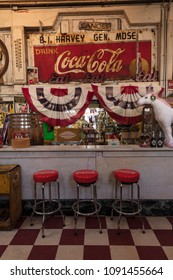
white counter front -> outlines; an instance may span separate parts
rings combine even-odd
[[[112,199],[114,194],[114,181],[112,175],[112,170],[120,168],[128,168],[137,169],[141,174],[140,182],[141,190],[141,199],[161,199],[173,199],[173,180],[172,176],[173,170],[173,149],[164,147],[162,148],[142,148],[136,145],[130,145],[110,146],[105,146],[33,146],[23,149],[14,149],[10,146],[5,146],[0,149],[0,164],[18,164],[21,166],[22,176],[22,199],[33,199],[33,183],[32,174],[36,171],[42,169],[56,169],[59,171],[59,175],[62,199],[74,199],[76,194],[72,177],[73,171],[84,168],[91,169],[95,169],[99,172],[99,177],[97,185],[98,189],[98,199]],[[85,197],[85,193],[83,193],[83,197]]]

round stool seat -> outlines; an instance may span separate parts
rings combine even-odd
[[[73,178],[76,182],[80,184],[80,183],[82,184],[89,183],[87,184],[91,183],[89,184],[96,182],[98,178],[98,172],[94,170],[86,169],[82,169],[84,170],[79,170],[74,172],[73,174]]]
[[[44,228],[44,224],[46,217],[46,216],[55,214],[59,211],[63,219],[63,225],[64,223],[64,216],[61,210],[62,205],[60,201],[60,195],[59,182],[58,180],[59,174],[57,170],[40,170],[34,173],[33,172],[34,188],[34,202],[33,209],[30,220],[31,220],[31,225],[33,225],[33,220],[32,222],[33,216],[34,214],[41,215],[42,217],[42,237],[45,237]],[[37,182],[39,186],[41,182],[41,190],[37,188]],[[39,198],[38,197],[38,191],[41,196],[41,199]]]
[[[113,171],[113,174],[116,180],[117,180],[124,183],[133,183],[138,182],[140,177],[140,173],[138,171],[130,169],[120,169]]]
[[[58,172],[59,171],[53,170],[41,170],[39,171],[34,173],[33,176],[34,181],[37,182],[45,183],[48,182],[55,181],[57,180],[59,175]]]

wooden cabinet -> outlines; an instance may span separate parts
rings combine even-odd
[[[20,216],[22,211],[21,187],[21,168],[19,165],[15,165],[11,164],[12,165],[0,165],[0,230],[9,230],[13,228]]]

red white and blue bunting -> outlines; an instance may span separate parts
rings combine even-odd
[[[76,122],[84,114],[86,109],[89,105],[94,95],[95,94],[103,107],[113,119],[122,124],[127,125],[131,125],[140,122],[142,119],[142,107],[138,107],[137,102],[140,97],[143,96],[150,91],[157,93],[161,95],[164,89],[159,86],[152,87],[142,86],[139,87],[130,85],[126,86],[110,85],[102,85],[98,84],[88,85],[84,84],[81,86],[67,85],[36,85],[24,86],[22,89],[24,95],[30,107],[33,111],[41,114],[42,120],[52,126],[67,126]]]
[[[34,85],[30,86],[24,86],[22,89],[24,95],[30,107],[33,111],[41,114],[42,120],[52,126],[67,126],[76,122],[84,113],[86,109],[89,105],[93,97],[93,91],[91,91],[86,87],[78,86],[80,87],[65,85],[58,86],[53,85],[49,86]]]
[[[130,125],[135,124],[141,121],[142,119],[142,107],[137,106],[137,101],[148,92],[151,91],[161,94],[163,92],[163,88],[159,86],[154,87],[154,88],[150,86],[145,86],[141,87],[129,85],[127,86],[97,85],[92,85],[92,86],[94,93],[97,97],[101,104],[112,118],[116,120],[119,123],[126,125]]]

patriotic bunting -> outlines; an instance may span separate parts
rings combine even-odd
[[[142,119],[142,107],[139,107],[137,104],[138,99],[142,96],[146,94],[148,91],[153,90],[157,92],[162,93],[163,89],[159,86],[153,89],[153,87],[146,87],[130,86],[132,85],[126,86],[114,86],[92,85],[93,90],[94,92],[101,104],[105,109],[111,117],[119,123],[126,125],[130,125],[135,124],[141,121]]]
[[[101,85],[94,84],[91,86],[84,84],[82,86],[70,85],[36,85],[24,86],[22,89],[24,95],[30,107],[33,111],[41,114],[42,120],[52,126],[67,126],[76,122],[84,114],[92,99],[94,94],[95,94],[103,107],[113,119],[122,124],[127,125],[131,125],[140,122],[142,119],[142,107],[137,106],[137,102],[140,97],[151,91],[162,94],[163,88],[159,86],[154,87],[148,86],[150,87],[142,86],[144,87],[133,86]]]
[[[85,111],[92,99],[94,93],[91,91],[91,87],[89,88],[81,86],[77,87],[68,85],[61,85],[60,87],[51,85],[52,86],[31,85],[33,86],[24,86],[22,89],[24,95],[30,107],[33,111],[41,114],[42,120],[52,126],[67,126],[76,122],[83,115]]]

